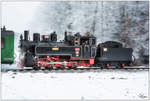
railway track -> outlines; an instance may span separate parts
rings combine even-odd
[[[34,72],[32,73],[36,72],[34,73],[39,72],[46,72],[44,73],[49,72],[82,72],[95,71],[110,70],[125,70],[123,71],[132,70],[141,70],[139,71],[145,70],[149,70],[149,66],[128,66],[130,67],[118,68],[112,67],[108,68],[94,67],[88,67],[80,68],[82,67],[78,68],[73,68],[71,69],[67,68],[61,69],[63,68],[48,69],[46,69],[42,68],[44,69],[35,70],[31,68],[19,69],[11,69],[1,70],[1,72],[7,72],[11,71],[16,72]]]

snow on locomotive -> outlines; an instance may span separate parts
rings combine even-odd
[[[48,69],[59,68],[76,68],[80,66],[87,67],[95,66],[102,67],[116,66],[117,67],[124,67],[125,65],[129,65],[132,61],[132,52],[133,52],[132,48],[124,48],[123,49],[122,44],[115,42],[110,41],[105,43],[102,43],[97,46],[96,45],[96,37],[89,33],[85,36],[83,36],[78,33],[71,35],[66,32],[65,33],[64,40],[59,42],[57,40],[57,34],[54,32],[49,35],[42,35],[42,39],[39,38],[41,37],[39,33],[34,33],[33,36],[33,41],[29,40],[29,31],[24,31],[24,39],[22,35],[20,37],[20,48],[22,52],[24,55],[23,63],[23,67],[31,67],[34,69],[39,69],[43,67]]]

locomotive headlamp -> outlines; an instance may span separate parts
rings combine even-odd
[[[107,48],[103,48],[104,51],[107,51]]]

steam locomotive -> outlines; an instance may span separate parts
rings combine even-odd
[[[133,49],[131,48],[124,48],[122,44],[118,42],[113,41],[109,41],[96,45],[96,37],[90,33],[86,33],[86,35],[82,35],[79,33],[73,34],[75,35],[69,34],[66,31],[64,34],[64,38],[63,40],[58,42],[57,40],[57,36],[56,32],[54,32],[48,35],[42,35],[41,37],[39,33],[33,33],[33,40],[29,40],[29,31],[24,31],[24,37],[22,34],[20,37],[20,48],[23,55],[24,53],[23,63],[23,67],[27,67],[25,68],[31,67],[34,69],[39,69],[43,68],[43,67],[48,69],[61,68],[77,68],[81,66],[86,67],[98,67],[109,68],[110,66],[114,66],[118,68],[123,68],[123,67],[131,64],[132,62],[132,57]]]

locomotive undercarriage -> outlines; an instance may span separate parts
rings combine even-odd
[[[46,57],[31,59],[30,55],[29,54],[27,58],[26,56],[27,59],[23,59],[25,60],[24,62],[24,66],[22,66],[22,67],[26,66],[24,67],[32,67],[34,69],[75,69],[79,67],[80,68],[92,67],[105,68],[124,68],[124,66],[130,66],[131,64],[130,62],[126,61],[119,61],[113,62],[115,61],[111,62],[113,61],[106,61],[100,62],[95,64],[95,60],[93,59],[85,59],[73,58],[71,59],[67,58],[65,59],[57,57],[59,56],[54,57],[46,56]],[[27,60],[29,61],[26,61]]]
[[[34,58],[31,54],[27,53],[25,56],[24,60],[23,58],[24,61],[21,67],[33,67],[33,69],[41,69],[43,68],[48,69],[52,69],[61,68],[59,69],[68,68],[74,68],[74,69],[80,66],[84,66],[85,67],[89,66],[93,66],[94,62],[94,59],[90,59],[74,58],[64,58],[57,56],[53,57],[47,56],[38,57]]]

